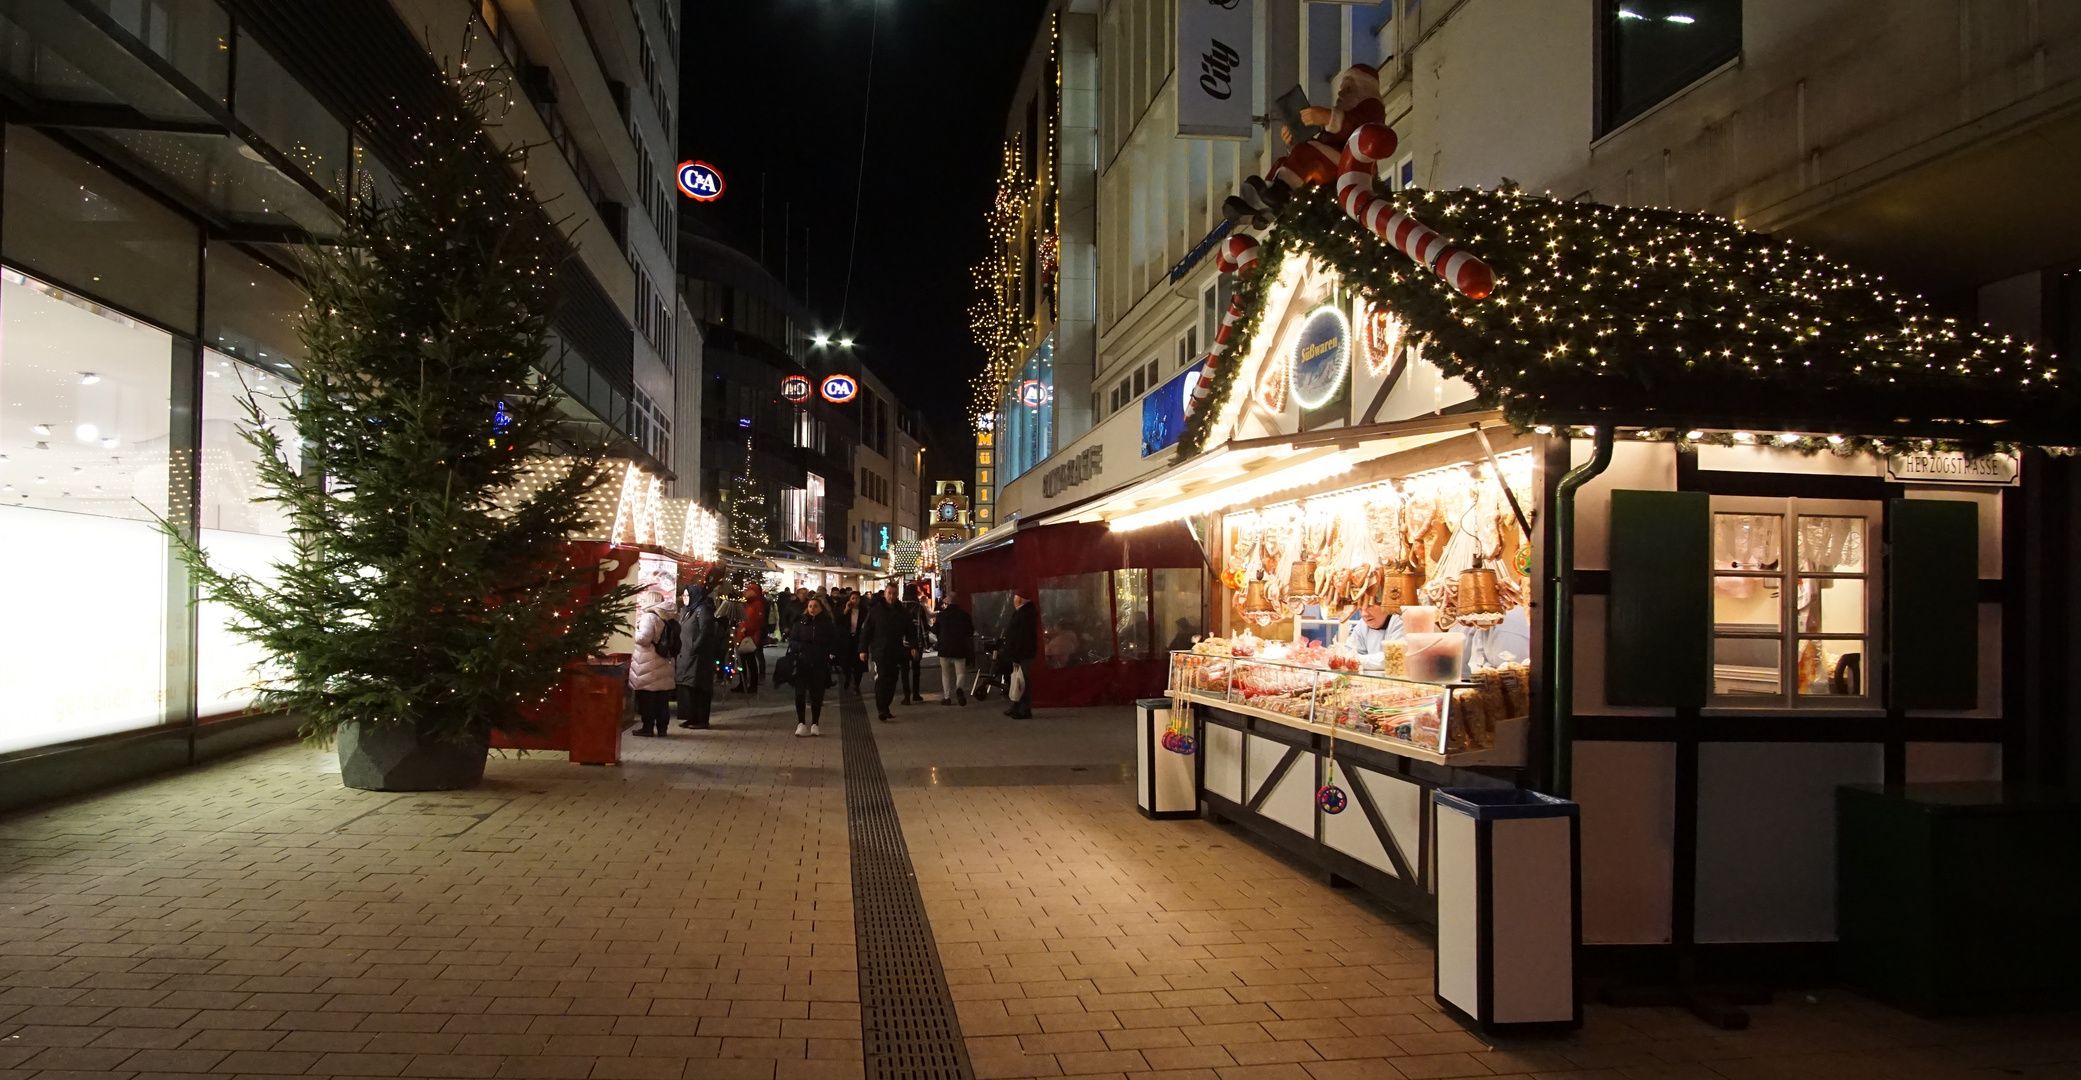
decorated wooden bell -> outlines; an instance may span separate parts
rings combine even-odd
[[[1246,620],[1260,627],[1266,626],[1280,618],[1280,613],[1269,600],[1266,595],[1266,583],[1262,580],[1253,580],[1248,583],[1240,612]]]
[[[1297,600],[1302,606],[1319,602],[1320,596],[1316,581],[1318,563],[1314,558],[1302,557],[1294,561],[1284,592],[1290,603]]]
[[[1492,627],[1502,622],[1504,611],[1501,598],[1500,580],[1496,570],[1482,566],[1477,558],[1476,564],[1459,575],[1457,584],[1456,621],[1478,627]]]
[[[1401,570],[1387,570],[1382,573],[1379,588],[1380,602],[1390,615],[1398,614],[1404,606],[1424,603],[1417,595],[1423,580],[1415,571]]]

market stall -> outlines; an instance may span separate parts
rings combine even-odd
[[[1231,307],[1173,466],[1077,507],[1073,516],[1131,538],[1141,529],[1191,527],[1210,571],[1210,637],[1170,656],[1168,691],[1181,707],[1162,751],[1196,756],[1202,807],[1422,918],[1436,919],[1436,788],[1519,786],[1580,803],[1581,938],[1587,968],[1651,976],[1824,974],[1834,964],[1835,789],[1847,783],[2019,777],[2027,747],[2024,551],[2034,462],[2081,438],[2055,363],[2022,345],[1978,334],[1823,256],[1705,216],[1560,202],[1506,191],[1298,197],[1265,238],[1231,238],[1223,267],[1240,271]],[[1410,264],[1386,212],[1451,233]]]

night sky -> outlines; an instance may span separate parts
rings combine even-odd
[[[962,454],[969,377],[982,366],[982,353],[969,336],[967,310],[974,299],[969,269],[984,254],[984,212],[993,194],[1009,102],[1046,0],[687,0],[683,63],[681,159],[700,158],[724,172],[728,186],[723,201],[702,208],[739,248],[758,257],[763,230],[766,266],[789,282],[831,329],[838,327],[845,293],[868,64],[871,2],[880,7],[856,252],[845,329],[857,337],[863,359],[908,403],[925,411],[947,451]],[[791,225],[792,243],[784,246],[783,219]]]

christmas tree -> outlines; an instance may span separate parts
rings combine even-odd
[[[629,590],[590,594],[596,568],[570,560],[564,540],[588,525],[587,498],[606,478],[597,452],[585,452],[558,405],[554,373],[540,370],[549,340],[553,279],[565,248],[522,184],[525,151],[503,151],[486,135],[487,120],[509,81],[498,72],[453,76],[453,109],[418,131],[389,196],[364,191],[351,207],[335,244],[308,247],[303,270],[311,301],[301,320],[302,390],[268,409],[291,420],[302,444],[289,445],[261,421],[261,403],[248,397],[242,435],[260,451],[264,501],[283,506],[291,522],[292,553],[272,583],[215,571],[192,542],[180,547],[204,595],[232,609],[235,630],[267,648],[282,673],[262,686],[262,704],[300,715],[304,737],[324,741],[351,723],[412,724],[422,742],[477,742],[494,729],[523,727],[522,709],[541,702],[570,663],[599,652],[624,619]],[[539,454],[553,446],[565,455],[548,468]]]

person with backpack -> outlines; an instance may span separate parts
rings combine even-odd
[[[688,586],[680,612],[680,653],[675,659],[674,673],[679,699],[680,727],[688,729],[705,729],[709,727],[713,700],[716,660],[721,639],[712,601],[704,584]]]
[[[673,599],[667,595],[646,606],[638,619],[628,676],[629,684],[634,691],[641,727],[637,735],[654,737],[668,735],[671,703],[675,688],[674,664],[682,645],[680,627]]]

